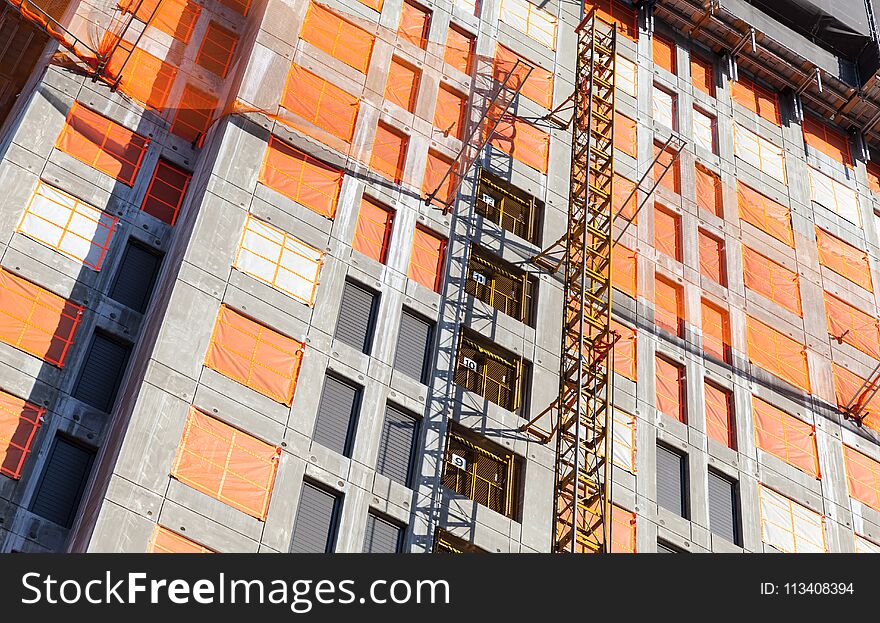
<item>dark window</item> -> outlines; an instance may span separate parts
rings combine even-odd
[[[673,553],[671,554],[688,553],[681,549],[669,544],[662,541],[657,541],[657,553]]]
[[[334,549],[341,501],[341,497],[322,488],[304,481],[301,492],[290,548],[290,553],[332,553]]]
[[[740,545],[739,526],[737,484],[734,480],[710,470],[708,476],[709,527],[711,532],[735,544]]]
[[[687,474],[686,459],[684,454],[662,445],[657,445],[657,471],[656,475],[657,501],[658,505],[685,518],[688,518],[687,481]]]
[[[510,411],[518,411],[523,402],[527,364],[518,356],[505,350],[472,331],[462,330],[457,358],[454,382],[463,387]]]
[[[158,274],[161,263],[161,256],[144,245],[133,240],[129,240],[109,294],[111,298],[141,313],[145,311],[149,302]]]
[[[389,404],[386,408],[379,446],[379,453],[376,468],[377,472],[404,486],[410,486],[413,458],[419,423],[418,419],[399,410]]]
[[[104,412],[111,412],[113,407],[120,384],[126,368],[132,345],[123,343],[96,330],[81,368],[80,375],[73,394],[75,398]]]
[[[432,334],[432,324],[404,308],[402,314],[397,340],[396,351],[393,368],[422,383],[426,383],[429,366],[429,356],[431,348]]]
[[[401,551],[404,531],[403,527],[377,516],[372,513],[368,513],[363,551],[367,553],[397,553]]]
[[[488,173],[485,169],[481,167],[477,199],[474,210],[483,217],[498,225],[502,228],[534,244],[538,244],[540,240],[538,224],[539,203],[537,199],[506,182]]]
[[[532,296],[534,281],[526,272],[477,247],[472,247],[468,267],[468,276],[465,287],[467,292],[473,296],[521,322],[530,323],[532,315]]]
[[[345,456],[350,456],[359,407],[361,391],[358,387],[331,376],[327,376],[323,387],[313,434],[313,440]]]
[[[343,291],[342,299],[338,315],[335,336],[339,340],[369,355],[378,302],[378,294],[350,281],[346,281]]]
[[[88,479],[95,454],[93,450],[80,445],[59,435],[55,440],[38,485],[30,510],[36,514],[67,528],[72,524]]]
[[[450,553],[454,554],[471,553],[486,553],[486,551],[461,538],[455,536],[445,530],[438,528],[435,533],[433,553]]]

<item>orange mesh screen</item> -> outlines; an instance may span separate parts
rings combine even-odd
[[[129,130],[123,126],[74,102],[66,121],[65,125],[56,142],[56,147],[75,158],[129,186],[133,185],[149,143],[149,139]]]
[[[362,4],[371,8],[377,11],[381,12],[383,4],[384,4],[383,0],[360,0]]]
[[[844,453],[849,493],[851,497],[875,509],[880,510],[880,463],[864,454],[844,444]]]
[[[738,181],[737,190],[740,218],[751,224],[790,246],[794,246],[794,240],[790,212],[788,208],[774,201],[748,186]]]
[[[636,360],[636,355],[637,335],[636,330],[628,327],[612,320],[611,325],[611,329],[619,336],[613,347],[613,354],[614,358],[613,365],[614,372],[635,381],[637,379]]]
[[[880,391],[868,400],[868,396],[861,391],[866,380],[836,363],[832,365],[835,382],[835,391],[838,405],[842,408],[855,399],[854,408],[864,416],[863,424],[876,431],[880,431]]]
[[[4,391],[0,390],[0,473],[14,479],[19,478],[37,432],[41,424],[45,408],[30,403]]]
[[[761,87],[748,78],[740,76],[739,80],[731,83],[732,87],[731,93],[733,100],[767,120],[777,125],[781,125],[779,114],[778,95]]]
[[[732,407],[732,396],[728,391],[707,382],[704,383],[705,393],[706,432],[709,437],[728,447],[734,447]]]
[[[614,144],[616,148],[635,158],[637,157],[637,125],[636,121],[618,112],[614,116]]]
[[[188,0],[146,0],[141,5],[136,13],[137,17],[143,21],[147,21],[157,4],[158,9],[149,25],[187,44],[190,39],[201,11],[200,6]]]
[[[662,413],[671,417],[676,420],[683,422],[685,413],[683,406],[684,402],[684,368],[658,355],[655,359],[656,391],[656,408]]]
[[[508,114],[504,114],[491,139],[492,146],[528,166],[546,175],[548,164],[550,135],[521,119]]]
[[[830,337],[840,342],[844,342],[874,358],[880,360],[880,334],[878,334],[878,322],[876,318],[856,308],[842,300],[826,292],[825,293],[828,332]]]
[[[234,33],[213,21],[210,21],[196,59],[196,63],[218,76],[225,77],[228,71],[238,44],[238,36]]]
[[[5,270],[0,270],[0,341],[37,357],[60,368],[64,366],[65,359],[73,342],[84,308],[52,293]]]
[[[206,366],[275,400],[290,406],[293,396],[303,351],[303,344],[268,328],[222,305],[219,312],[205,361]]]
[[[313,2],[309,6],[300,35],[302,39],[328,54],[363,73],[367,72],[373,48],[375,37],[341,17],[329,9]]]
[[[822,229],[817,227],[816,229],[819,259],[820,264],[855,283],[868,291],[873,291],[870,269],[866,253],[852,246]]]
[[[434,291],[439,291],[442,280],[443,263],[446,245],[446,240],[421,227],[417,226],[415,231],[408,273],[409,278]]]
[[[433,125],[446,135],[450,135],[461,140],[462,136],[467,102],[465,96],[456,92],[441,83],[436,104]]]
[[[654,156],[656,159],[653,166],[653,176],[655,181],[660,179],[660,185],[668,189],[677,194],[680,194],[680,162],[669,149],[661,151],[662,145],[654,143]],[[670,168],[663,174],[664,169],[672,163]]]
[[[425,49],[427,46],[427,41],[430,18],[430,13],[420,7],[405,1],[403,1],[401,16],[399,25],[398,34],[403,40],[407,41],[420,48]]]
[[[703,209],[723,219],[721,182],[719,176],[699,164],[695,166],[696,190],[696,201],[698,207]]]
[[[786,309],[798,315],[802,314],[801,308],[799,282],[797,274],[753,250],[749,246],[743,245],[743,260],[744,282],[746,287],[777,303]]]
[[[177,76],[178,68],[139,48],[132,49],[132,45],[126,41],[119,41],[119,46],[108,63],[108,74],[115,76],[121,75],[118,89],[144,106],[160,111],[165,107],[168,96]]]
[[[419,83],[420,71],[395,57],[391,63],[384,96],[389,101],[413,113]]]
[[[635,298],[637,290],[637,262],[635,252],[625,247],[618,243],[613,246],[612,251],[612,269],[613,287]]]
[[[450,26],[448,30],[446,46],[444,56],[445,62],[465,74],[470,74],[471,66],[475,43],[475,38],[470,34],[458,29],[454,26]]]
[[[179,108],[170,129],[172,133],[185,139],[194,142],[201,140],[211,124],[213,116],[218,104],[216,97],[186,83]]]
[[[346,142],[351,142],[359,109],[359,99],[320,77],[298,65],[292,63],[281,102],[281,106],[304,121],[302,123],[294,122],[293,126],[311,135],[311,127],[316,127]]]
[[[335,216],[336,208],[343,176],[343,172],[311,157],[271,135],[259,179],[260,182],[321,215],[331,218]]]
[[[243,16],[247,16],[252,3],[251,0],[219,0],[220,4],[221,4],[242,15]]]
[[[724,242],[703,230],[698,230],[698,239],[700,271],[701,275],[721,285],[726,285],[726,281],[724,255]]]
[[[442,180],[444,184],[437,193],[436,198],[443,203],[450,203],[454,198],[452,195],[455,183],[455,178],[454,174],[450,174],[444,182],[443,179],[454,163],[452,160],[429,149],[423,184],[423,192],[425,196],[437,189]]]
[[[184,199],[192,175],[165,160],[159,159],[149,186],[141,206],[141,210],[166,223],[173,226],[176,221]]]
[[[584,8],[584,15],[588,14],[593,7],[596,7],[596,13],[598,18],[606,23],[615,25],[619,33],[632,40],[637,40],[638,33],[637,22],[637,14],[635,10],[623,4],[618,0],[584,0],[583,4]]]
[[[514,88],[522,84],[521,95],[548,109],[552,107],[553,88],[554,82],[553,73],[529,61],[503,45],[498,44],[493,63],[493,78],[501,84],[516,65],[517,61],[521,62],[511,80],[506,84]],[[529,78],[522,82],[527,73]],[[530,66],[533,69],[528,73]]]
[[[800,470],[817,478],[820,476],[817,450],[815,438],[815,427],[785,412],[757,397],[752,396],[752,404],[756,443],[758,447],[774,455]]]
[[[680,335],[682,330],[682,287],[657,274],[655,281],[655,326],[676,335]]]
[[[677,74],[676,63],[676,48],[674,42],[661,36],[655,32],[652,38],[652,53],[654,65],[658,66],[674,74]]]
[[[611,542],[610,553],[636,553],[636,514],[612,504],[611,511],[611,520],[612,524],[611,535]]]
[[[149,546],[148,553],[166,553],[189,554],[215,553],[214,551],[199,544],[162,526],[157,524],[154,530]]]
[[[803,121],[803,131],[805,143],[808,148],[814,149],[849,167],[853,167],[847,136],[815,118],[809,115],[805,115]]]
[[[681,261],[681,237],[680,226],[681,222],[680,217],[676,214],[668,211],[657,206],[654,213],[654,245],[656,250],[678,261]]]
[[[774,329],[749,316],[747,320],[747,337],[749,357],[752,363],[809,393],[810,385],[806,349],[804,345]]]
[[[866,163],[867,177],[869,189],[875,193],[880,194],[880,164],[870,161]]]
[[[192,408],[186,422],[171,475],[181,482],[218,500],[261,520],[265,521],[281,450]]]
[[[387,256],[387,251],[393,224],[393,212],[375,203],[367,197],[363,197],[361,203],[354,237],[352,245],[354,249],[376,261],[384,264]]]
[[[729,362],[729,349],[730,341],[729,318],[728,312],[703,299],[701,303],[702,327],[702,346],[705,353],[722,361]]]
[[[393,130],[381,122],[378,125],[373,147],[370,163],[370,169],[392,182],[399,184],[402,180],[408,144],[408,137]]]
[[[696,88],[715,98],[715,83],[713,67],[711,62],[692,54],[690,61],[692,85]]]
[[[636,225],[638,221],[636,211],[638,208],[638,194],[632,192],[637,184],[615,172],[613,183],[613,211],[621,218],[628,219],[632,218],[632,224]]]

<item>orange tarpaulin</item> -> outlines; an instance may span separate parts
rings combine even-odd
[[[875,509],[880,511],[880,462],[873,459],[849,446],[843,445],[849,493],[851,497]]]
[[[213,95],[201,90],[190,84],[186,84],[184,89],[179,108],[170,129],[172,133],[187,140],[195,142],[202,139],[212,123],[215,112],[218,106],[218,99]]]
[[[876,359],[880,360],[880,327],[876,318],[856,308],[842,300],[826,292],[825,293],[828,333],[831,338],[848,344]]]
[[[630,296],[636,299],[637,285],[637,266],[636,253],[618,243],[613,246],[612,251],[612,273],[613,287]]]
[[[705,397],[706,432],[708,437],[717,441],[727,447],[734,447],[734,430],[732,412],[732,397],[729,391],[725,390],[710,383],[704,383]]]
[[[185,554],[214,553],[214,551],[199,544],[162,526],[157,524],[154,530],[150,543],[148,553],[174,553]]]
[[[636,355],[637,335],[636,330],[611,320],[611,330],[619,336],[613,347],[613,366],[614,372],[635,381],[637,379],[636,360]]]
[[[84,308],[50,292],[5,270],[0,270],[0,341],[37,357],[60,368],[64,366],[66,356],[73,342]]]
[[[351,142],[359,109],[359,99],[326,80],[296,64],[291,64],[281,102],[281,106],[301,120],[293,123],[294,127],[320,140],[320,136],[315,136],[311,128],[316,127],[346,142]]]
[[[375,37],[342,17],[328,7],[312,2],[309,6],[300,35],[303,40],[361,72],[366,73],[370,63]]]
[[[222,304],[219,312],[205,361],[206,366],[277,401],[290,406],[292,402],[304,346],[301,342],[294,340],[248,318]]]
[[[190,181],[192,177],[190,173],[163,159],[159,159],[140,209],[170,225],[174,226],[180,210]]]
[[[673,74],[677,74],[676,59],[676,47],[674,42],[662,36],[655,32],[652,37],[652,53],[654,65],[666,70]]]
[[[472,60],[475,44],[475,40],[474,36],[460,29],[453,25],[449,26],[444,56],[445,62],[465,74],[470,74]]]
[[[273,487],[281,450],[223,422],[191,408],[186,423],[171,473],[172,477],[187,485],[260,520],[265,520]]]
[[[211,20],[207,29],[196,59],[196,63],[219,77],[226,77],[238,44],[238,35]]]
[[[466,97],[441,83],[438,93],[433,124],[446,135],[450,135],[461,140],[463,132],[467,102]]]
[[[520,60],[520,64],[508,84],[512,88],[518,87],[527,73],[529,77],[524,82],[520,91],[521,95],[548,109],[552,107],[553,88],[554,82],[553,73],[526,59],[503,45],[498,44],[493,63],[493,78],[501,84]],[[531,73],[527,72],[530,66],[532,68]]]
[[[748,246],[742,245],[744,281],[746,287],[777,303],[786,309],[798,315],[802,315],[800,297],[799,280],[797,274],[755,251]]]
[[[391,63],[385,89],[385,99],[401,107],[409,112],[413,112],[420,81],[421,71],[395,57]]]
[[[682,422],[685,422],[685,411],[683,407],[685,398],[684,391],[684,368],[660,356],[655,356],[656,403],[656,408],[662,413]]]
[[[139,48],[133,48],[132,44],[116,37],[108,32],[105,36],[105,45],[108,50],[118,41],[118,47],[108,62],[107,71],[110,76],[121,76],[118,87],[120,91],[146,107],[161,111],[165,106],[168,96],[177,76],[178,68]]]
[[[260,182],[321,215],[331,218],[335,216],[337,203],[343,176],[343,172],[312,157],[288,145],[273,135],[269,141],[262,169],[259,178]]]
[[[751,224],[790,246],[794,246],[794,240],[789,209],[739,181],[737,181],[737,190],[740,218]]]
[[[873,291],[870,269],[866,252],[852,246],[822,229],[817,226],[816,231],[820,264],[855,283],[868,291]]]
[[[691,82],[694,87],[715,98],[715,81],[712,63],[692,53],[690,61],[691,73]]]
[[[657,205],[654,212],[654,245],[656,250],[668,256],[677,261],[681,261],[681,234],[680,230],[681,218],[676,214],[668,211]]]
[[[441,183],[444,183],[437,193],[436,198],[443,203],[450,203],[454,198],[452,195],[456,179],[454,174],[450,174],[444,181],[443,179],[450,170],[453,164],[452,160],[429,149],[423,184],[423,194],[426,196],[436,190]]]
[[[584,15],[588,14],[591,9],[596,6],[596,15],[600,20],[606,23],[615,25],[619,34],[621,34],[632,40],[637,40],[638,35],[637,18],[637,14],[636,10],[627,6],[618,0],[584,0],[583,4],[584,8]]]
[[[655,326],[676,335],[680,335],[683,327],[682,316],[683,309],[682,300],[682,287],[657,274],[655,278]]]
[[[868,396],[861,391],[866,380],[838,364],[833,363],[833,372],[835,383],[835,391],[838,404],[841,409],[854,400],[853,409],[859,411],[864,425],[880,432],[880,391],[868,400]]]
[[[752,406],[756,443],[758,447],[774,455],[813,477],[819,478],[820,475],[815,435],[815,427],[789,414],[757,397],[752,396]]]
[[[876,163],[872,161],[868,161],[866,164],[867,177],[869,189],[876,194],[880,194],[880,164]]]
[[[194,30],[196,22],[201,12],[201,6],[189,0],[143,0],[136,13],[139,20],[147,22],[155,9],[154,17],[148,24],[184,43],[188,43]],[[133,0],[134,5],[138,0]]]
[[[41,424],[45,408],[36,405],[0,390],[0,473],[13,479],[18,479],[28,455],[31,450],[34,439]]]
[[[633,218],[631,222],[634,227],[638,221],[636,211],[638,208],[638,193],[631,192],[636,188],[636,183],[626,178],[615,172],[613,180],[613,202],[612,204],[615,214],[624,219],[628,219]]]
[[[700,271],[701,275],[708,278],[721,285],[726,285],[726,279],[724,255],[724,242],[705,231],[701,229],[698,232],[699,257]]]
[[[403,174],[408,146],[408,137],[379,121],[374,142],[370,163],[370,169],[390,181],[399,184],[403,178]]]
[[[251,0],[219,0],[220,3],[243,16],[247,16],[252,3]]]
[[[731,83],[731,92],[733,100],[767,120],[777,125],[781,125],[779,113],[778,96],[741,75],[738,80]]]
[[[668,189],[677,194],[680,194],[680,160],[676,159],[673,162],[674,154],[668,149],[661,151],[662,145],[654,143],[654,158],[656,159],[653,166],[652,174],[655,181],[660,180],[660,185]],[[664,171],[671,161],[672,163],[671,167],[664,173]],[[662,179],[659,177],[663,175]]]
[[[55,145],[59,149],[88,165],[112,177],[129,186],[133,185],[150,140],[113,121],[82,106],[75,101]]]
[[[611,506],[611,520],[612,524],[611,533],[611,542],[610,553],[636,553],[636,514],[615,505]]]
[[[443,267],[446,245],[446,240],[417,225],[415,230],[411,256],[410,258],[408,274],[409,278],[434,291],[439,291],[442,281]]]
[[[363,197],[361,203],[354,237],[352,245],[355,250],[380,263],[385,263],[392,227],[394,212],[376,203],[367,197]]]
[[[811,389],[808,368],[806,350],[804,345],[793,339],[753,318],[748,315],[747,320],[747,337],[749,357],[753,364],[798,387],[809,393]]]
[[[550,135],[518,117],[505,113],[502,117],[491,139],[492,146],[528,166],[546,175],[548,164]]]
[[[427,39],[431,13],[418,6],[405,0],[402,5],[401,17],[399,23],[398,34],[403,40],[407,41],[420,48],[425,49],[427,45]]]
[[[701,303],[702,327],[702,346],[705,353],[722,361],[729,362],[730,333],[728,312],[703,299]]]
[[[816,150],[849,167],[853,166],[848,139],[846,135],[810,115],[804,115],[803,124],[803,132],[805,143],[808,148]]]
[[[696,190],[696,198],[697,206],[707,211],[716,216],[723,218],[722,201],[721,182],[719,176],[699,164],[695,166]]]
[[[637,157],[637,125],[636,121],[618,112],[614,116],[614,147],[635,158]]]
[[[384,1],[382,0],[360,0],[361,3],[377,11],[381,12]]]

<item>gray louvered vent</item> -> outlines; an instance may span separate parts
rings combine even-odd
[[[736,484],[735,482],[712,471],[708,471],[708,490],[709,526],[712,533],[722,537],[735,544],[739,544]]]
[[[62,437],[56,437],[51,453],[47,461],[30,509],[34,513],[65,527],[71,526],[80,502],[90,471],[94,456],[94,451],[74,443]]]
[[[334,547],[339,501],[339,497],[325,490],[307,482],[303,482],[299,505],[294,526],[290,550],[291,553],[331,553]]]
[[[326,376],[322,392],[313,437],[315,441],[345,456],[349,456],[353,441],[360,390],[356,387],[331,376]]]
[[[142,245],[130,240],[127,245],[115,279],[109,293],[110,297],[136,311],[143,313],[146,309],[155,284],[161,262],[161,256]]]
[[[410,486],[410,475],[413,454],[419,423],[417,419],[389,405],[386,409],[380,440],[378,461],[376,468],[377,472],[404,486]]]
[[[367,517],[367,520],[363,552],[370,553],[396,553],[400,551],[400,546],[403,532],[402,528],[374,515],[370,512]]]
[[[684,456],[662,445],[657,445],[657,470],[656,474],[657,502],[660,506],[683,517],[687,517],[685,486],[685,473]]]
[[[376,303],[378,299],[377,294],[351,282],[347,281],[344,286],[343,294],[336,325],[335,337],[364,353],[369,354],[372,340],[372,332]]]
[[[81,368],[80,376],[77,382],[74,397],[100,410],[108,413],[112,410],[122,377],[125,371],[130,352],[131,346],[111,339],[100,333],[96,332]]]
[[[426,382],[428,358],[430,348],[432,325],[427,321],[413,314],[407,310],[403,309],[398,336],[396,351],[393,368],[422,383]]]

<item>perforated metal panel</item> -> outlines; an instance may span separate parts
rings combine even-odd
[[[401,551],[401,547],[403,532],[403,528],[385,520],[369,512],[367,520],[363,551],[369,553],[396,553]]]
[[[686,499],[686,481],[685,459],[683,455],[659,444],[657,450],[657,466],[656,477],[657,499],[658,505],[683,517],[687,517]]]
[[[80,502],[94,458],[94,451],[79,445],[63,437],[56,437],[55,441],[45,467],[30,509],[34,513],[65,527],[71,526]]]
[[[326,376],[323,388],[313,435],[313,440],[345,456],[349,456],[353,440],[357,414],[360,400],[360,388],[332,376]]]
[[[403,309],[399,330],[395,357],[393,367],[404,374],[421,382],[426,382],[429,354],[432,336],[432,325],[427,321],[413,314],[407,310]]]
[[[375,311],[377,306],[378,294],[351,282],[346,282],[338,315],[335,334],[336,338],[364,353],[369,354],[371,345]]]
[[[98,409],[109,413],[113,407],[122,377],[125,372],[131,348],[130,344],[123,344],[100,333],[96,332],[82,365],[80,375],[73,395],[77,399]]]
[[[712,471],[708,471],[708,480],[709,527],[711,532],[722,537],[735,544],[739,544],[739,538],[736,482],[731,480]]]
[[[127,245],[112,287],[109,293],[110,297],[136,311],[143,313],[146,309],[155,284],[161,262],[161,256],[138,243],[130,241]]]
[[[340,499],[337,495],[331,493],[308,482],[303,482],[298,509],[291,542],[290,553],[331,553],[334,549]]]
[[[417,419],[389,405],[386,409],[380,440],[378,461],[376,468],[377,472],[405,486],[410,485],[413,454],[419,423]]]

